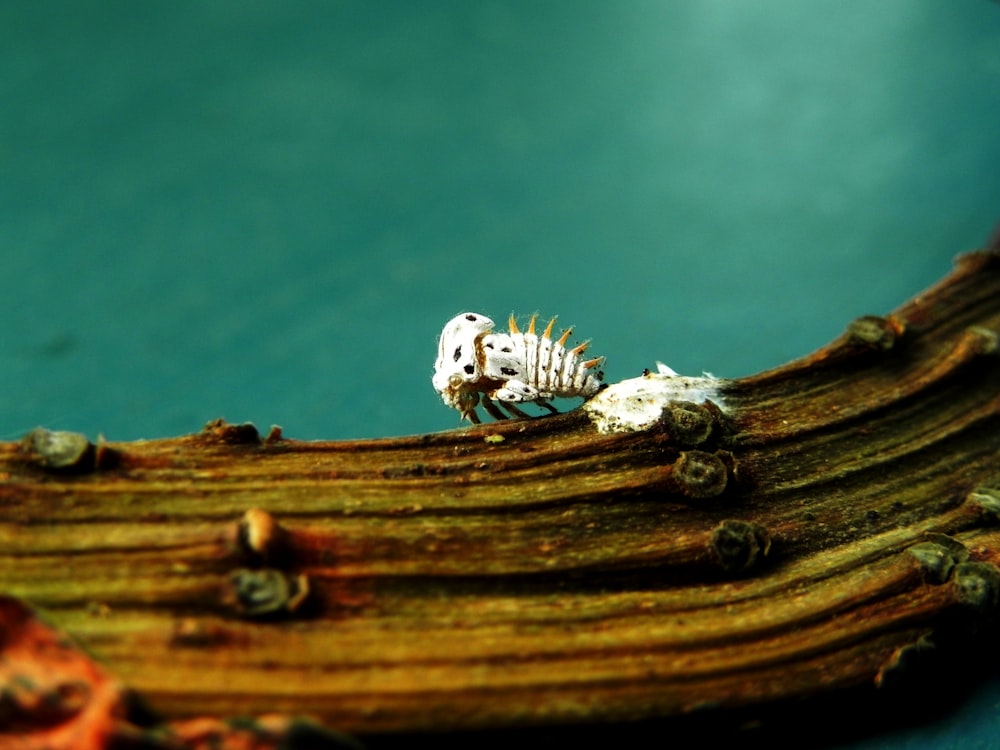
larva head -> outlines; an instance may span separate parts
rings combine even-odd
[[[432,382],[435,388],[449,405],[458,407],[458,393],[465,384],[474,382],[482,376],[482,367],[476,352],[476,342],[478,338],[494,328],[494,322],[486,316],[476,313],[467,312],[457,316],[449,321],[442,331],[439,342],[439,350]]]

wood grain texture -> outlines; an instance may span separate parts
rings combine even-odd
[[[731,708],[887,681],[906,656],[942,629],[970,631],[995,617],[1000,587],[1000,252],[963,255],[950,276],[885,318],[860,318],[834,343],[790,365],[723,385],[722,404],[687,407],[647,431],[602,436],[582,411],[525,421],[510,421],[415,437],[339,442],[303,442],[216,421],[195,435],[172,439],[90,445],[71,466],[52,467],[50,435],[0,445],[0,591],[37,607],[163,719],[272,713],[309,715],[346,732],[444,730],[661,717],[710,708]]]

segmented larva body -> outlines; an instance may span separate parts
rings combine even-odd
[[[520,331],[513,316],[509,317],[509,333],[493,333],[494,321],[479,313],[464,313],[447,322],[442,332],[432,382],[446,404],[459,410],[463,417],[474,423],[480,422],[475,408],[480,402],[489,414],[498,420],[508,418],[498,407],[497,402],[515,417],[529,417],[516,404],[530,401],[556,413],[548,399],[567,397],[590,397],[600,389],[603,373],[597,368],[605,362],[603,356],[583,361],[581,356],[590,344],[585,342],[571,349],[565,347],[572,329],[565,330],[557,341],[550,338],[556,318],[551,320],[540,335],[535,330],[537,315],[533,315],[526,331]]]

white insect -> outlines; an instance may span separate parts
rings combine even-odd
[[[515,417],[530,417],[515,404],[533,402],[553,412],[557,411],[548,400],[559,397],[590,397],[600,390],[603,372],[595,369],[604,363],[603,357],[580,361],[590,342],[585,342],[569,350],[565,346],[572,329],[566,329],[556,342],[550,338],[556,318],[550,321],[540,336],[535,331],[536,314],[532,316],[527,331],[520,331],[513,316],[509,320],[509,333],[493,333],[494,321],[477,313],[463,313],[450,320],[442,330],[432,383],[446,404],[460,410],[462,417],[474,423],[481,422],[475,408],[481,402],[485,410],[496,419],[507,419],[494,400]]]

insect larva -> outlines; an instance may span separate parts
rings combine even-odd
[[[535,331],[537,315],[533,315],[526,331],[519,331],[514,315],[510,317],[508,333],[493,333],[494,322],[486,316],[475,313],[463,313],[449,321],[442,330],[432,383],[446,404],[459,410],[464,418],[478,424],[480,420],[474,408],[481,403],[485,410],[496,419],[507,419],[500,406],[516,417],[529,417],[515,404],[532,402],[552,412],[557,411],[548,401],[553,398],[593,396],[600,388],[603,374],[599,369],[605,358],[581,359],[589,341],[567,350],[566,345],[572,329],[565,329],[558,340],[552,340],[551,335],[556,319],[552,318],[540,336]]]

